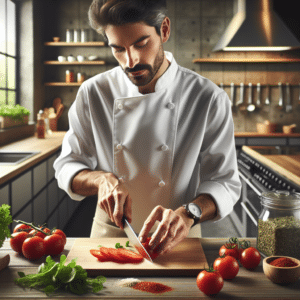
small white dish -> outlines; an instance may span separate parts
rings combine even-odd
[[[90,56],[87,58],[91,61],[96,60],[98,57],[94,55]]]
[[[67,60],[65,56],[58,56],[58,60],[59,62],[63,62]]]
[[[85,61],[85,57],[80,55],[78,55],[77,58],[78,61],[81,62]]]
[[[76,61],[75,57],[73,55],[69,55],[68,57],[68,61],[71,62],[72,62]]]

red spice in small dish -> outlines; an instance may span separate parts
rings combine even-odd
[[[174,289],[170,287],[160,283],[143,281],[134,285],[133,288],[137,290],[148,292],[156,294],[159,294],[171,291]]]
[[[278,258],[269,263],[271,265],[279,267],[294,267],[298,265],[297,263],[292,260],[288,258],[283,257],[279,257],[281,258]]]

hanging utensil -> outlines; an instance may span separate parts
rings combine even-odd
[[[259,108],[261,107],[261,84],[259,83],[257,83],[257,96],[256,107]]]
[[[234,105],[238,107],[242,105],[244,101],[244,83],[240,83],[240,97],[239,101]]]
[[[278,104],[277,108],[280,110],[284,109],[283,108],[283,89],[281,81],[280,83],[279,81],[278,85],[280,93],[279,101]]]
[[[249,83],[249,93],[248,102],[247,111],[252,112],[255,110],[255,106],[252,102],[252,83]]]
[[[286,83],[286,108],[285,106],[286,113],[290,113],[292,110],[291,100],[290,95],[290,87],[289,83]]]
[[[266,98],[264,102],[264,104],[263,111],[265,112],[269,112],[270,110],[270,85],[267,85]]]
[[[234,106],[235,102],[235,98],[234,100],[235,92],[235,86],[233,82],[231,84],[231,105],[232,109],[235,105]]]

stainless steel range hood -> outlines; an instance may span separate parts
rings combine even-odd
[[[212,51],[279,51],[288,50],[300,47],[300,43],[287,26],[273,10],[273,4],[272,0],[238,0],[238,11],[234,17],[221,38]]]

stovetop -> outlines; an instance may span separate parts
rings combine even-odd
[[[282,174],[278,171],[281,167],[276,170],[270,166],[267,159],[260,159],[266,155],[280,155],[279,151],[283,150],[275,147],[243,147],[238,154],[238,164],[240,173],[244,176],[261,192],[279,190],[285,190],[293,192],[300,192],[300,186]],[[297,155],[299,153],[293,152],[293,155]]]

